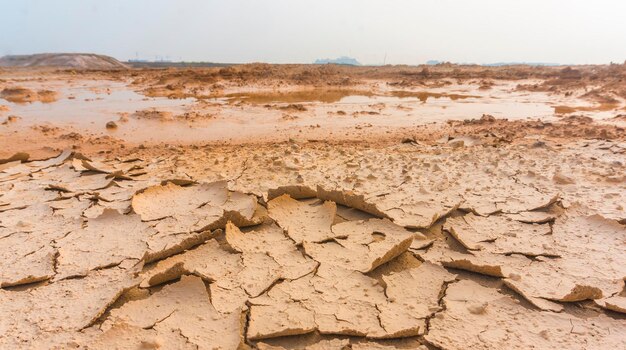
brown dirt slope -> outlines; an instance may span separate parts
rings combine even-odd
[[[72,53],[43,53],[45,54],[21,55],[8,55],[0,58],[0,67],[61,67],[85,69],[125,69],[129,67],[114,58],[109,56],[94,54]]]

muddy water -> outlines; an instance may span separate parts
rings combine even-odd
[[[357,95],[366,96],[375,96],[372,92],[350,89],[314,89],[308,90],[262,93],[231,93],[224,96],[229,102],[234,102],[241,101],[254,104],[287,103],[307,103],[311,102],[330,103],[336,103],[349,96]]]
[[[91,124],[104,122],[119,119],[119,113],[132,113],[138,110],[153,108],[182,112],[185,106],[194,103],[195,99],[172,100],[165,98],[149,98],[127,88],[124,83],[108,83],[101,85],[94,85],[63,88],[58,91],[59,99],[53,102],[44,103],[40,102],[24,103],[19,104],[2,101],[2,104],[9,106],[11,113],[20,116],[26,123],[33,124],[47,122],[58,124],[63,124],[81,127],[87,127]]]
[[[449,120],[476,118],[486,114],[513,119],[536,118],[550,119],[554,117],[554,111],[549,97],[544,94],[511,94],[499,97],[493,97],[488,94],[479,95],[462,92],[412,91],[395,90],[375,92],[360,90],[308,90],[302,91],[259,93],[239,93],[225,95],[230,104],[242,102],[253,107],[274,104],[279,107],[296,103],[302,105],[309,110],[313,109],[324,114],[341,111],[350,115],[356,113],[364,121],[393,126],[412,125]],[[308,113],[307,121],[321,122],[319,116]],[[367,118],[376,114],[377,118]]]
[[[553,117],[554,109],[548,104],[543,102],[518,101],[513,99],[499,100],[494,100],[477,97],[463,97],[463,99],[435,95],[428,98],[416,97],[409,97],[377,96],[373,97],[361,96],[350,96],[340,100],[339,105],[345,108],[383,104],[385,108],[380,114],[388,113],[392,120],[400,121],[407,118],[417,122],[425,123],[449,120],[459,120],[475,118],[479,118],[484,114],[489,114],[496,117],[514,119],[537,118],[549,119]]]
[[[436,98],[434,99],[443,98],[448,98],[453,101],[471,98],[478,98],[482,97],[477,95],[473,95],[450,93],[441,93],[426,91],[411,91],[395,90],[390,92],[391,96],[402,98],[415,98],[419,99],[419,101],[424,103],[428,101],[429,98]]]
[[[231,93],[224,96],[229,102],[237,102],[239,101],[254,104],[287,103],[309,103],[313,102],[328,103],[340,103],[359,98],[359,101],[365,103],[372,102],[361,97],[371,98],[390,97],[398,98],[387,101],[407,101],[418,100],[424,104],[429,99],[435,99],[446,98],[453,101],[474,98],[481,98],[481,96],[464,94],[424,91],[409,91],[395,90],[388,92],[376,92],[352,89],[315,89],[308,90],[261,93]]]
[[[51,103],[38,102],[19,104],[1,101],[11,109],[0,116],[16,115],[21,117],[20,121],[3,127],[9,131],[38,124],[45,124],[103,135],[109,135],[132,142],[185,142],[220,141],[257,138],[296,137],[305,136],[315,138],[354,135],[354,131],[369,128],[381,134],[386,132],[423,125],[428,123],[479,118],[485,113],[499,118],[556,120],[555,107],[565,102],[543,93],[516,92],[507,84],[483,92],[475,86],[451,86],[443,88],[412,90],[399,90],[377,85],[361,89],[319,89],[261,92],[230,93],[210,100],[150,98],[134,91],[124,83],[105,81],[88,81],[69,86],[61,83],[43,86],[58,92],[59,99]],[[149,109],[170,113],[173,117],[171,121],[138,119],[133,117],[134,112]],[[181,119],[177,117],[189,112],[212,116],[208,118]],[[118,129],[108,130],[104,124],[114,120],[118,125]],[[120,119],[120,115],[127,115],[125,121]],[[42,86],[27,86],[41,90]],[[301,105],[294,109],[293,104]]]

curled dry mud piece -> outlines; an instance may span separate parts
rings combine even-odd
[[[482,250],[502,254],[521,254],[529,256],[558,256],[550,225],[528,224],[514,220],[504,215],[493,215],[486,218],[470,214],[460,217],[447,219],[444,228],[468,250]]]
[[[377,281],[357,271],[352,271],[329,265],[322,264],[315,275],[309,275],[294,281],[277,284],[263,296],[251,300],[250,323],[247,336],[251,339],[264,339],[282,336],[302,334],[318,331],[323,334],[362,336],[373,338],[394,338],[420,335],[424,332],[426,319],[433,313],[439,310],[438,297],[444,284],[454,280],[454,276],[438,266],[427,264],[393,275],[383,277],[387,290]],[[415,290],[409,293],[404,289],[410,284]]]
[[[260,218],[255,217],[257,206],[256,197],[228,191],[226,181],[195,185],[184,187],[169,183],[150,187],[137,193],[132,199],[132,208],[142,219],[154,227],[156,232],[149,240],[146,261],[153,261],[182,251],[205,241],[212,236],[212,230],[225,227],[227,221],[232,221],[241,226],[247,226],[260,223]]]
[[[28,160],[30,156],[28,153],[24,152],[18,152],[8,157],[2,158],[0,158],[0,164],[4,164],[17,161],[23,162]]]
[[[386,302],[383,288],[377,281],[359,272],[321,265],[314,276],[308,276],[294,281],[277,284],[264,296],[251,300],[250,322],[248,333],[250,339],[262,339],[288,335],[305,334],[317,330],[323,334],[333,334],[365,336],[371,333],[380,334],[384,332],[379,322],[376,305]],[[318,289],[325,293],[317,293]]]
[[[320,186],[317,187],[317,191],[320,198],[332,200],[340,204],[358,209],[376,216],[389,218],[399,225],[411,228],[425,228],[429,227],[440,218],[448,214],[457,208],[461,200],[459,196],[450,196],[450,198],[443,194],[435,197],[429,195],[421,191],[416,191],[406,188],[401,185],[391,193],[385,193],[381,195],[366,196],[365,194],[358,194],[350,189],[338,189],[328,190]]]
[[[603,308],[616,312],[622,313],[626,314],[626,297],[618,295],[612,296],[607,298],[595,300],[596,304]]]
[[[333,239],[325,242],[315,243],[304,242],[303,246],[307,254],[311,256],[318,262],[366,273],[394,258],[408,249],[413,240],[414,234],[386,219],[368,219],[370,220],[349,221],[337,224],[331,227]]]
[[[516,229],[501,230],[504,226],[487,226],[477,231],[478,223],[503,219],[467,217],[448,219],[445,226],[466,247],[477,248],[468,242],[485,241],[478,250],[462,253],[450,249],[443,243],[437,243],[427,251],[420,254],[423,259],[440,263],[445,266],[457,268],[497,277],[503,277],[505,284],[539,308],[547,310],[559,311],[563,308],[554,302],[571,302],[604,298],[616,295],[623,290],[624,282],[626,258],[622,248],[626,233],[626,228],[614,221],[605,219],[597,215],[588,216],[586,208],[577,207],[560,216],[552,227],[551,233],[536,236],[536,227],[527,227],[527,240],[518,241],[518,236],[513,237],[515,244],[510,244],[512,235],[521,232],[518,224],[514,224]],[[505,240],[507,249],[501,250],[496,244],[500,240]],[[551,257],[545,257],[546,251],[553,252]],[[510,246],[518,247],[512,252]]]
[[[443,194],[436,196],[431,196],[433,194],[414,191],[409,190],[406,185],[402,185],[391,193],[375,199],[369,199],[378,203],[377,207],[397,224],[403,226],[411,228],[427,228],[431,226],[439,219],[446,216],[451,212],[458,208],[461,199],[456,196]]]
[[[271,224],[266,224],[244,233],[237,227],[231,223],[228,223],[226,228],[225,237],[227,244],[234,250],[242,254],[245,260],[247,255],[260,253],[268,256],[277,264],[280,276],[276,279],[291,280],[297,279],[310,273],[317,267],[318,263],[304,255],[299,251],[293,241],[288,238],[278,226]]]
[[[120,322],[113,324],[110,328],[103,332],[99,330],[94,330],[87,335],[84,340],[75,343],[80,344],[89,349],[98,350],[121,349],[128,350],[140,348],[195,350],[199,347],[188,341],[180,330],[166,331],[160,331],[153,329],[146,329]]]
[[[94,271],[84,278],[68,279],[22,291],[10,291],[0,290],[0,303],[4,317],[0,318],[0,329],[3,335],[0,339],[0,348],[68,348],[83,336],[79,331],[92,325],[119,296],[138,282],[135,276],[136,272],[134,267],[126,266]]]
[[[626,257],[624,253],[623,246],[626,239],[626,228],[614,221],[606,219],[598,215],[589,215],[587,209],[580,207],[572,209],[557,219],[553,227],[553,234],[556,248],[561,256],[555,259],[541,258],[538,263],[533,263],[519,273],[519,278],[506,278],[505,283],[521,293],[532,298],[541,298],[550,300],[567,302],[601,298],[616,295],[623,290],[626,273]]]
[[[321,242],[332,238],[331,224],[333,223],[336,213],[336,203],[328,201],[322,203],[304,203],[293,199],[288,195],[285,194],[268,202],[268,213],[287,233],[296,243],[300,244],[304,241],[311,242]]]
[[[332,349],[336,349],[340,350],[345,349],[349,349],[349,340],[344,340],[335,339],[331,340],[323,340],[311,345],[305,346],[301,348],[304,350],[313,350]],[[258,342],[257,346],[259,350],[286,350],[286,348],[281,346],[273,346],[262,342]]]
[[[405,270],[383,277],[386,287],[385,293],[389,302],[379,306],[381,323],[387,334],[384,338],[406,337],[423,334],[426,328],[425,320],[442,309],[438,302],[445,285],[455,280],[455,276],[440,266],[428,263],[424,263],[418,267]],[[407,325],[414,325],[408,328]]]
[[[123,260],[132,260],[139,261],[145,255],[150,237],[155,231],[147,225],[136,215],[124,215],[113,209],[106,209],[103,214],[94,219],[88,220],[85,227],[71,232],[56,241],[58,248],[58,255],[56,269],[56,279],[78,276],[84,276],[90,271],[120,264]]]
[[[265,225],[256,230],[244,233],[231,223],[227,223],[225,236],[227,243],[235,252],[229,252],[222,248],[216,240],[210,240],[199,247],[161,261],[147,271],[141,286],[145,288],[177,278],[184,274],[193,274],[211,282],[210,288],[215,307],[221,312],[230,312],[238,308],[245,308],[245,303],[249,298],[258,296],[280,280],[294,280],[311,273],[317,266],[316,262],[302,255],[296,248],[295,244],[284,235],[281,229],[273,225]]]
[[[582,349],[623,348],[626,344],[626,323],[622,320],[610,318],[602,314],[585,319],[579,318],[563,313],[530,310],[521,305],[514,299],[500,293],[495,289],[484,287],[472,281],[466,280],[448,285],[444,299],[445,309],[430,321],[429,333],[424,337],[428,342],[442,349],[475,349],[498,348],[525,349],[531,348],[552,349]]]
[[[513,178],[499,178],[497,185],[492,187],[483,185],[489,180],[477,178],[467,185],[468,188],[480,188],[480,191],[473,191],[463,194],[464,201],[460,208],[471,211],[481,215],[490,215],[498,212],[511,213],[517,213],[541,209],[549,206],[558,200],[558,193],[550,192],[544,193],[532,187],[518,183]]]
[[[58,252],[55,242],[65,236],[72,231],[80,228],[80,221],[53,215],[53,209],[47,204],[37,204],[18,210],[10,210],[0,213],[0,262],[0,287],[14,286],[47,280],[55,276]]]
[[[240,312],[233,312],[229,314],[220,314],[210,302],[206,287],[201,278],[190,276],[183,276],[180,281],[167,286],[145,299],[128,302],[121,307],[112,311],[102,328],[119,326],[121,324],[148,330],[147,334],[139,336],[151,336],[154,330],[157,336],[176,341],[181,340],[176,336],[177,332],[189,343],[194,345],[201,349],[236,349],[243,341],[243,324]],[[135,346],[142,346],[141,337],[128,339],[135,342]]]

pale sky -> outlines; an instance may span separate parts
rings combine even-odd
[[[551,62],[572,64],[622,62],[626,60],[626,1],[622,0],[457,0],[228,0],[0,0],[0,55],[48,52],[91,52],[105,54],[121,59],[166,57],[172,60],[228,62],[312,63],[317,58],[353,57],[365,64],[382,64],[386,57],[386,64],[419,64],[431,59],[458,62],[488,63],[506,61]]]

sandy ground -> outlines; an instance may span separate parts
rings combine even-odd
[[[227,68],[96,71],[11,68],[0,71],[0,348],[173,349],[618,349],[626,347],[626,116],[626,66],[535,67],[492,68],[444,65],[429,67],[364,67],[247,65]]]

